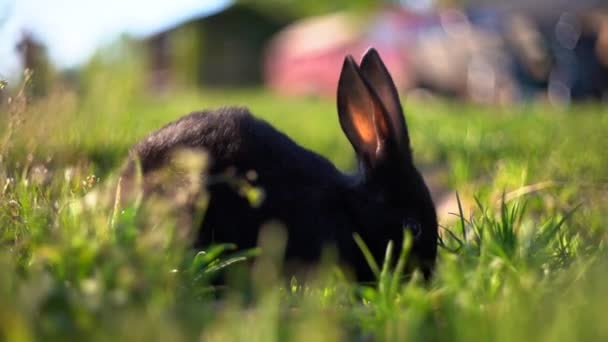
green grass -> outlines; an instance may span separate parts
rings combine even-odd
[[[474,209],[442,228],[443,237],[436,276],[428,286],[416,275],[408,282],[401,281],[400,265],[393,269],[378,259],[380,278],[377,284],[356,284],[346,281],[336,268],[327,264],[313,280],[282,279],[280,274],[282,235],[271,228],[261,239],[261,253],[250,273],[240,271],[238,262],[243,256],[224,245],[199,253],[188,248],[188,241],[174,229],[169,215],[149,215],[145,205],[130,207],[119,213],[103,196],[112,195],[116,188],[103,185],[115,176],[129,146],[150,131],[187,112],[229,104],[245,105],[307,147],[325,155],[346,171],[354,166],[352,150],[339,128],[333,100],[284,98],[257,90],[225,91],[181,91],[158,97],[141,96],[132,86],[109,79],[80,94],[62,89],[22,107],[17,100],[1,109],[5,138],[0,176],[0,340],[15,341],[67,339],[120,340],[368,340],[516,341],[521,340],[607,340],[608,328],[603,321],[603,309],[608,306],[606,240],[608,204],[608,109],[591,103],[562,110],[539,104],[497,108],[444,102],[406,103],[407,119],[418,164],[447,169],[443,185],[459,191],[464,203],[472,204]],[[228,271],[231,287],[218,289],[209,284],[217,269],[223,267]],[[386,250],[406,258],[408,243],[404,251]]]

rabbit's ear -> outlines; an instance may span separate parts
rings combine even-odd
[[[397,89],[391,76],[378,53],[374,48],[369,48],[362,58],[360,69],[361,73],[380,100],[386,110],[391,123],[393,137],[402,155],[407,158],[411,158],[411,153],[408,132],[402,108]]]
[[[338,85],[337,99],[339,120],[343,130],[359,156],[369,168],[377,164],[379,158],[384,157],[384,147],[386,142],[391,136],[392,129],[390,120],[381,102],[362,76],[356,63],[350,55],[345,58]]]

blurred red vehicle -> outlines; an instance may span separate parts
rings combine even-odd
[[[422,20],[416,15],[403,10],[391,11],[386,10],[367,22],[347,14],[337,14],[307,19],[293,24],[277,35],[268,45],[264,68],[265,84],[275,91],[285,94],[296,95],[311,95],[334,96],[340,69],[345,56],[351,54],[358,59],[371,45],[377,49],[393,75],[394,81],[401,88],[411,85],[411,58],[408,52],[408,45],[412,44],[413,36],[402,34]]]

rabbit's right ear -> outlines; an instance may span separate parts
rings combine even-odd
[[[360,158],[368,168],[373,168],[383,157],[384,149],[387,140],[391,138],[392,127],[383,105],[362,76],[358,67],[352,56],[347,56],[344,61],[338,85],[337,101],[339,120],[342,128]]]
[[[398,147],[402,156],[407,157],[411,155],[409,137],[407,127],[397,89],[389,72],[376,49],[370,47],[363,56],[360,66],[361,73],[382,103],[392,124],[393,132]]]

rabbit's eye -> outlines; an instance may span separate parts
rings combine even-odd
[[[412,232],[412,236],[414,239],[418,239],[422,231],[421,226],[419,222],[415,220],[410,218],[407,218],[403,220],[402,225],[404,229],[408,229]]]

